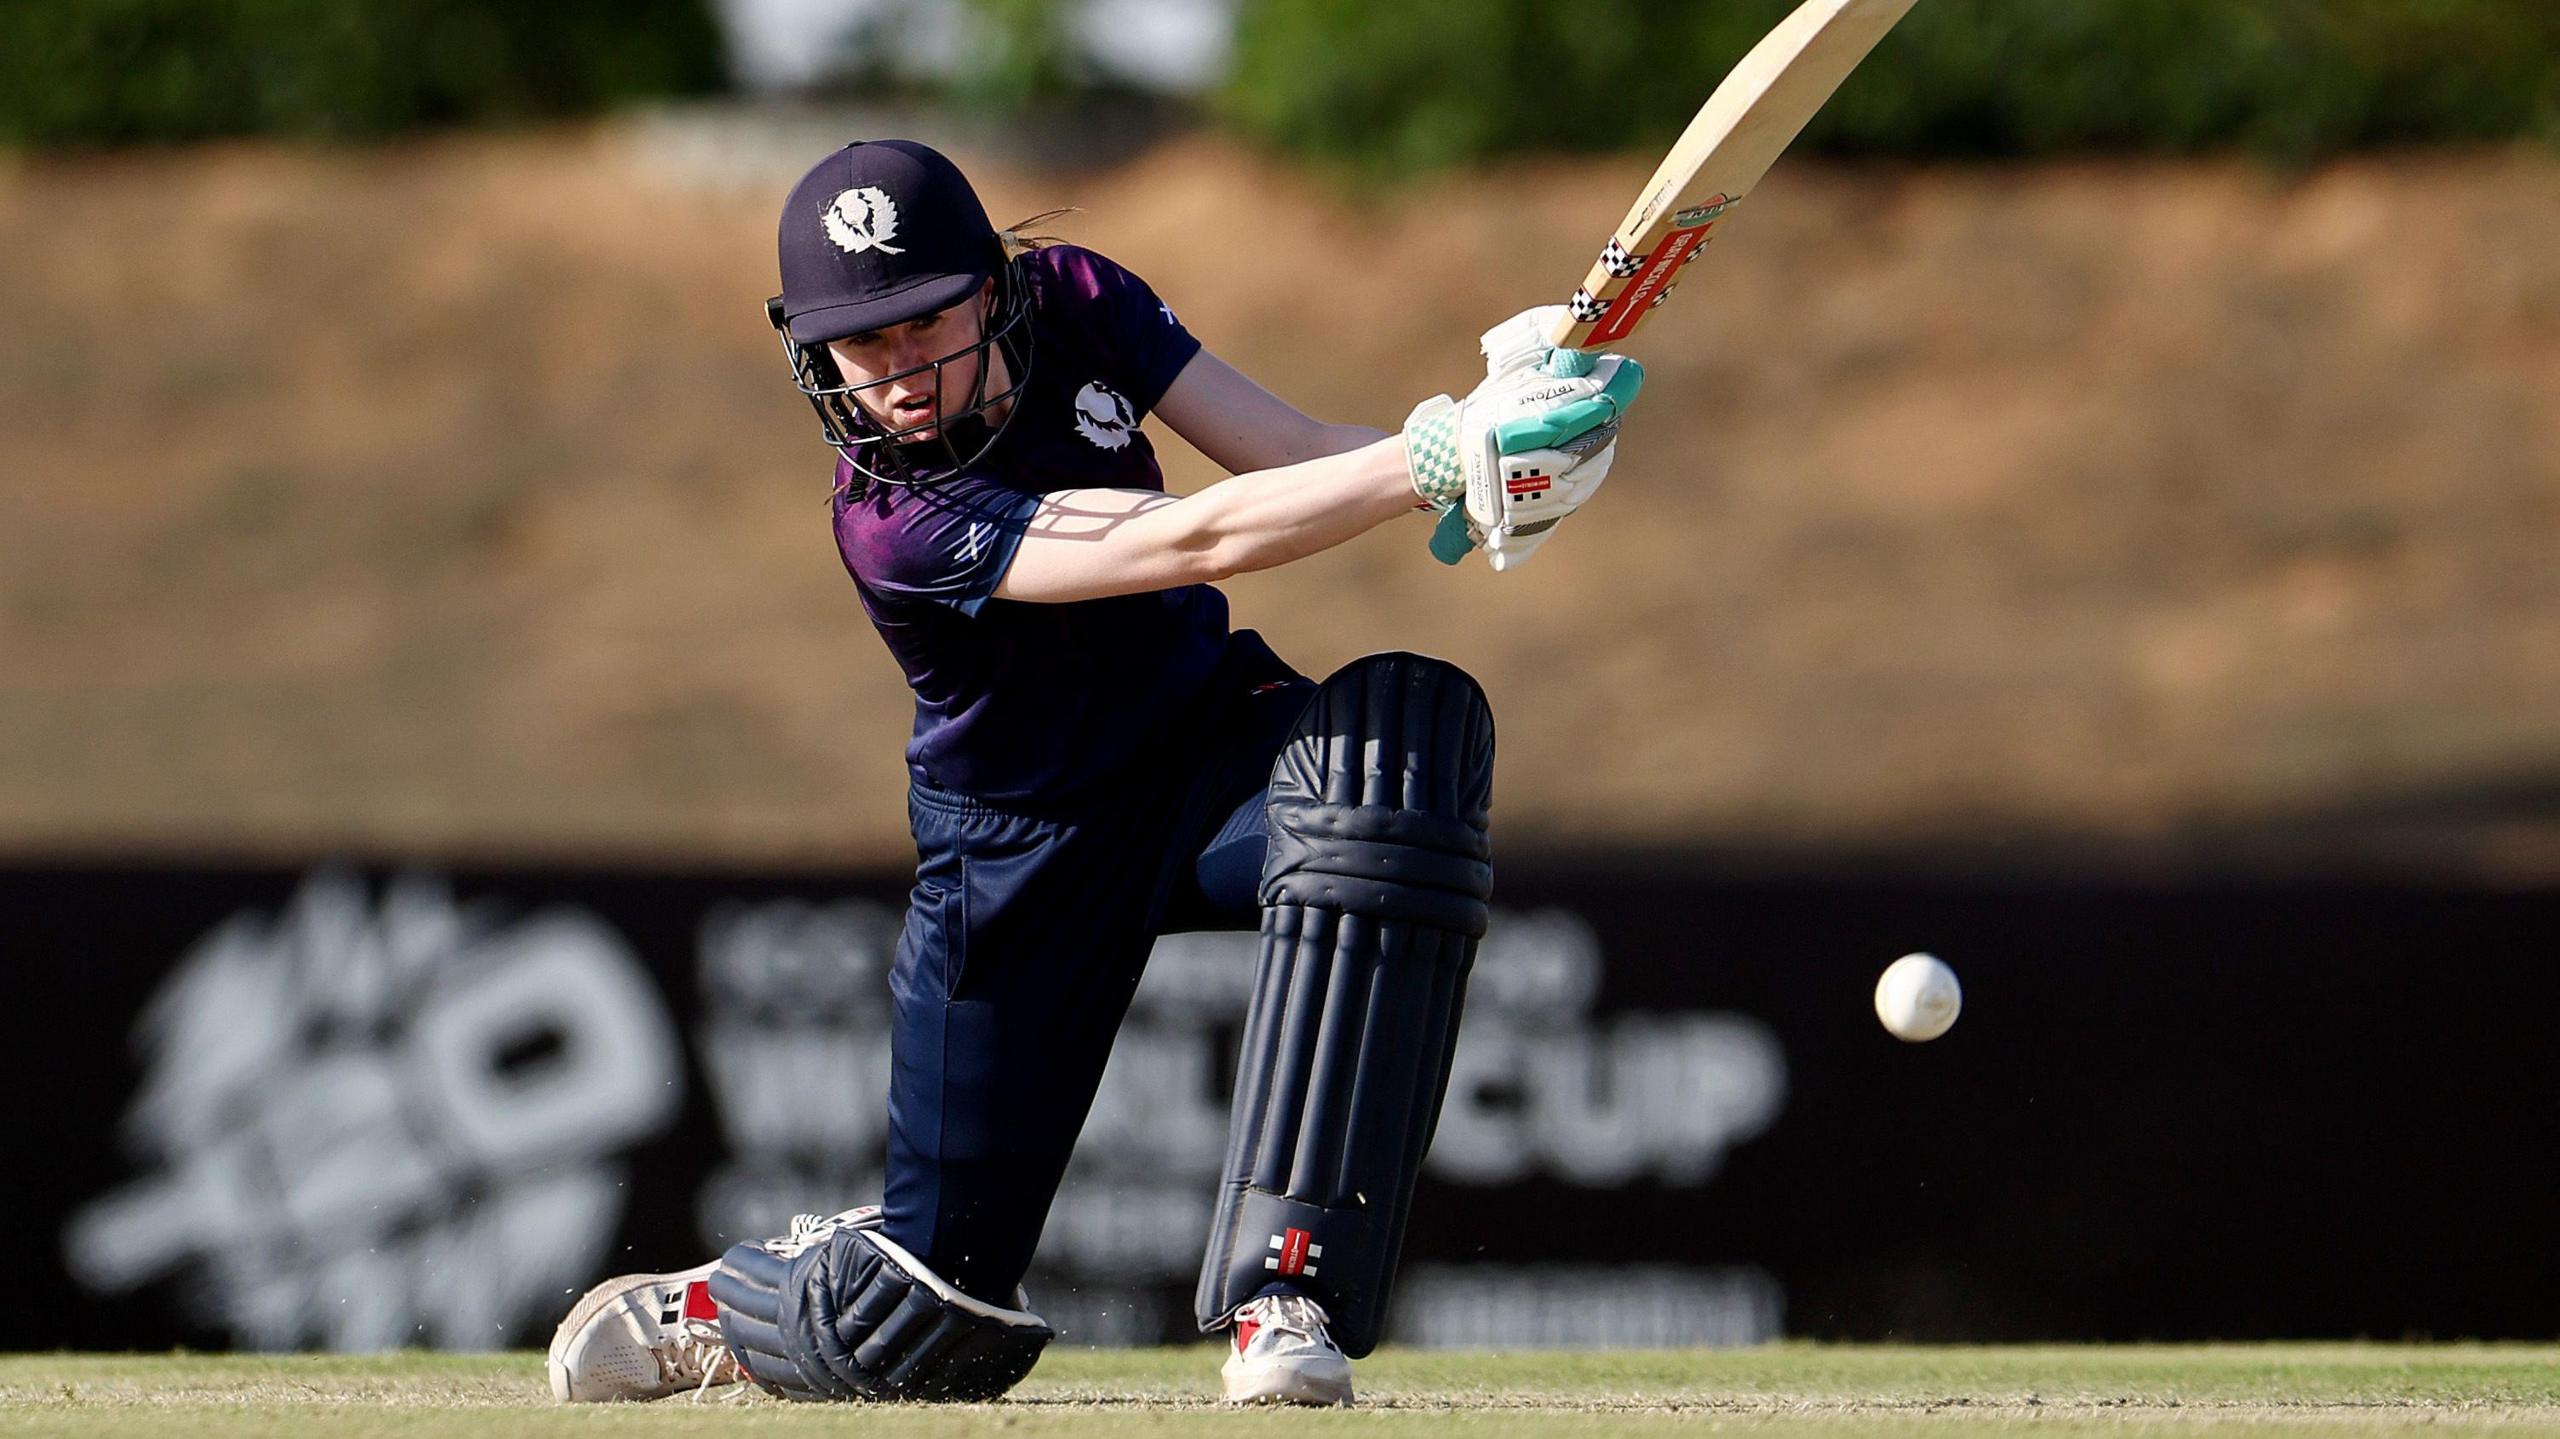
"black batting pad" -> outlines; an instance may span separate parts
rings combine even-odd
[[[1412,1192],[1444,1095],[1468,970],[1487,923],[1491,876],[1488,822],[1494,727],[1480,686],[1453,665],[1409,654],[1368,656],[1320,686],[1274,767],[1259,957],[1240,1061],[1229,1151],[1196,1305],[1202,1327],[1216,1328],[1269,1284],[1285,1284],[1325,1307],[1335,1341],[1356,1358],[1379,1342]]]

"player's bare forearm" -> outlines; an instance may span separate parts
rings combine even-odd
[[[1154,591],[1275,567],[1345,542],[1416,507],[1404,438],[1396,434],[1329,456],[1238,475],[1179,499],[1154,491],[1107,489],[1060,491],[1044,496],[995,592],[996,598],[1052,603]]]
[[[1403,436],[1357,429],[1358,441],[1341,450],[1298,463],[1232,477],[1181,501],[1179,506],[1199,506],[1193,519],[1213,555],[1211,567],[1223,575],[1268,569],[1332,548],[1414,509],[1415,500]]]

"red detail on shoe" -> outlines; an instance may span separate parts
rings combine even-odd
[[[719,1317],[716,1305],[709,1294],[707,1281],[691,1281],[687,1286],[683,1313],[685,1318],[717,1322]]]
[[[1236,1324],[1236,1348],[1238,1353],[1244,1352],[1254,1335],[1258,1332],[1259,1326],[1258,1321],[1247,1317],[1239,1317]]]
[[[1311,1242],[1311,1232],[1298,1228],[1292,1227],[1285,1230],[1276,1272],[1282,1276],[1296,1276],[1304,1271],[1308,1248]]]

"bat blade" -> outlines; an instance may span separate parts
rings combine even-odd
[[[1917,0],[1807,0],[1745,56],[1708,100],[1649,180],[1586,278],[1550,339],[1558,346],[1580,348],[1610,345],[1629,336],[1672,291],[1682,267],[1694,260],[1729,216],[1866,55],[1914,6]]]

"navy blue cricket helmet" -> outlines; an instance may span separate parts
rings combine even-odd
[[[973,188],[952,161],[921,142],[894,140],[854,141],[824,158],[792,188],[777,230],[782,293],[767,302],[768,318],[783,340],[796,384],[820,417],[824,436],[867,481],[916,485],[946,478],[985,456],[1001,438],[1032,368],[1029,292]],[[977,341],[932,361],[859,385],[847,384],[826,343],[906,322],[970,300],[992,280],[996,286]],[[930,371],[938,393],[944,368],[971,355],[979,357],[976,381],[964,401],[946,401],[931,420],[901,428],[885,427],[858,403],[858,394]],[[1001,392],[989,393],[988,352],[1001,348],[1009,378]],[[914,438],[928,427],[937,431],[931,439]]]

